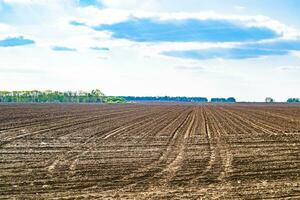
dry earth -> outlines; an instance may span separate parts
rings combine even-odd
[[[164,104],[90,105],[25,105],[8,104],[0,106],[0,199],[151,199],[300,199],[300,106],[279,104],[270,105],[254,104],[219,105]]]

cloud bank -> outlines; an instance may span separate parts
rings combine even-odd
[[[163,55],[174,57],[191,59],[202,60],[219,58],[226,59],[245,59],[256,58],[264,56],[285,55],[289,54],[292,51],[300,51],[300,40],[281,40],[277,41],[259,43],[245,44],[237,45],[236,47],[226,48],[217,48],[199,49],[180,51],[170,51],[162,52]]]

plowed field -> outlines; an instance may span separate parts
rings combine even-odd
[[[0,105],[0,199],[108,199],[213,199],[300,199],[300,106],[279,104],[275,105],[251,104],[221,105],[164,104],[90,105],[28,105]]]

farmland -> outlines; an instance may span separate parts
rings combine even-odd
[[[57,104],[1,104],[0,109],[0,199],[48,199],[73,198],[152,199],[171,198],[210,199],[300,199],[300,106],[283,104],[197,104],[129,104],[111,105]]]

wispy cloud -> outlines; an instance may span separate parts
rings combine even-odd
[[[36,42],[30,39],[26,39],[22,36],[18,36],[20,37],[9,37],[5,39],[1,40],[0,41],[0,47],[10,47],[21,46],[33,44]]]
[[[110,51],[110,49],[106,47],[90,47],[91,50],[100,51]]]
[[[168,56],[182,58],[193,59],[202,60],[219,58],[226,59],[244,59],[255,58],[263,56],[278,55],[285,55],[289,52],[288,51],[280,50],[271,50],[257,49],[229,48],[226,48],[222,49],[214,49],[198,50],[176,51],[163,52],[162,54]]]
[[[152,18],[140,18],[132,17],[124,21],[112,24],[103,24],[93,27],[94,30],[101,31],[107,31],[111,32],[113,38],[121,39],[125,39],[138,42],[230,42],[253,41],[257,41],[267,39],[273,39],[281,36],[270,28],[264,27],[247,26],[230,20],[214,19],[181,19],[163,20]]]
[[[197,71],[204,71],[204,67],[200,66],[192,66],[178,65],[179,66],[175,66],[174,69],[178,70],[189,71],[194,71],[192,72]]]
[[[278,70],[283,71],[299,71],[300,69],[300,65],[298,66],[282,66],[277,68]]]
[[[51,50],[56,51],[77,51],[77,49],[73,48],[66,47],[62,46],[55,46],[51,48],[53,49]]]
[[[181,51],[168,51],[161,53],[164,55],[174,57],[190,59],[202,60],[218,58],[227,59],[244,59],[255,58],[265,56],[282,55],[286,55],[293,51],[300,51],[300,40],[277,40],[279,41],[251,43],[243,44],[234,47],[228,48],[220,48],[196,49]]]
[[[75,26],[86,26],[86,24],[82,22],[76,21],[70,21],[69,24]]]
[[[38,69],[24,68],[26,69],[22,68],[0,68],[0,72],[3,73],[18,74],[40,74],[45,73],[45,71]]]

